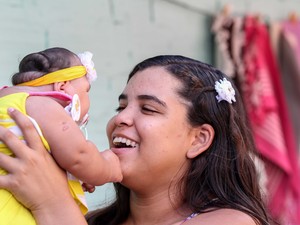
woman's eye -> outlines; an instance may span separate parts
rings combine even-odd
[[[158,112],[152,108],[146,107],[142,107],[142,110],[148,112],[153,113]]]

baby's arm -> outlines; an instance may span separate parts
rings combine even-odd
[[[64,169],[82,181],[92,185],[101,185],[108,182],[116,182],[121,181],[122,177],[119,161],[117,156],[108,149],[103,158],[103,155],[92,142],[86,140],[78,126],[65,111],[62,106],[55,101],[47,97],[32,96],[27,99],[27,113],[36,120],[50,146],[52,154],[58,164]]]

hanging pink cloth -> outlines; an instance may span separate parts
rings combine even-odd
[[[295,140],[291,125],[281,84],[279,71],[275,62],[275,57],[272,52],[268,32],[264,24],[252,16],[245,17],[245,44],[243,58],[245,69],[245,76],[241,85],[241,89],[257,148],[264,160],[267,177],[267,190],[268,206],[273,217],[281,222],[281,224],[300,225],[300,184],[299,169],[297,163],[296,149]]]

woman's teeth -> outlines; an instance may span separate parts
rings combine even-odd
[[[113,144],[114,144],[118,147],[136,147],[138,146],[137,143],[126,138],[122,137],[115,137],[113,140]]]

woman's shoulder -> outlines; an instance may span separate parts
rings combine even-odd
[[[214,211],[203,213],[202,213],[183,224],[186,225],[191,225],[195,224],[200,225],[218,225],[222,224],[227,225],[256,225],[256,224],[252,217],[251,217],[247,214],[241,211],[233,209],[219,209]]]

